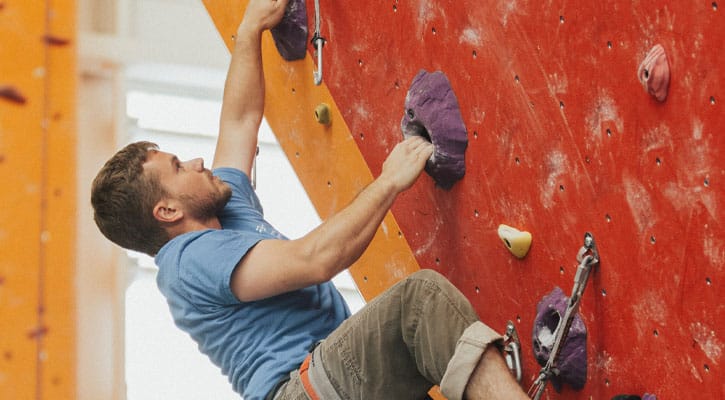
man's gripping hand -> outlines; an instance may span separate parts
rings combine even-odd
[[[273,28],[280,22],[284,15],[289,0],[250,0],[248,5],[242,22],[238,30],[249,29],[258,32]]]
[[[383,165],[382,172],[378,179],[387,180],[393,187],[396,193],[402,192],[412,186],[417,179],[424,167],[426,162],[433,153],[434,147],[432,144],[421,137],[413,136],[397,144],[393,150],[389,155]]]

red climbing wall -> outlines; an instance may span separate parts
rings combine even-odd
[[[725,72],[725,17],[715,2],[646,2],[422,1],[356,2],[354,7],[344,2],[321,0],[326,82],[370,168],[377,174],[387,153],[401,137],[400,127],[406,91],[419,69],[444,71],[458,98],[469,137],[465,178],[448,191],[436,189],[429,177],[400,198],[392,210],[421,266],[442,271],[472,300],[483,319],[502,330],[507,318],[515,321],[524,341],[526,387],[539,370],[531,351],[531,331],[537,301],[557,285],[570,295],[576,263],[575,256],[585,231],[593,232],[603,261],[585,293],[581,311],[588,329],[588,381],[581,393],[566,392],[561,398],[603,399],[619,393],[653,392],[664,398],[724,398],[725,392],[722,351],[725,338],[725,235],[720,208],[725,200],[725,111]],[[669,98],[660,104],[646,93],[637,78],[637,68],[647,51],[658,42],[665,48],[671,67]],[[495,229],[502,222],[533,233],[533,247],[524,261],[513,258],[499,242]]]
[[[617,394],[653,392],[661,398],[725,398],[722,351],[725,338],[725,237],[719,208],[725,199],[724,74],[719,68],[725,63],[725,10],[712,1],[643,3],[615,0],[607,2],[463,1],[423,0],[355,3],[321,0],[324,47],[324,84],[312,87],[313,49],[304,62],[283,62],[265,49],[268,84],[268,119],[323,218],[344,205],[369,178],[356,161],[355,144],[373,175],[377,175],[387,154],[402,137],[400,127],[407,89],[419,69],[445,72],[457,96],[468,135],[465,177],[449,191],[438,189],[426,175],[393,206],[394,222],[386,219],[376,240],[353,272],[361,290],[368,298],[412,269],[403,250],[383,246],[404,239],[420,267],[442,271],[468,296],[484,320],[501,331],[511,318],[523,339],[524,387],[528,387],[539,370],[532,353],[531,333],[537,302],[557,285],[568,295],[572,289],[577,253],[586,230],[594,234],[602,260],[584,295],[580,312],[588,329],[588,377],[583,391],[557,394],[549,387],[545,398],[608,399]],[[663,45],[672,71],[668,99],[661,104],[648,94],[637,79],[637,67],[651,47]],[[501,222],[533,233],[533,244],[526,259],[515,259],[498,239],[496,229]],[[228,44],[243,9],[244,1],[207,2],[207,7]],[[333,124],[325,128],[312,122],[312,110],[321,101],[332,102]],[[314,29],[314,1],[307,1],[310,31]]]

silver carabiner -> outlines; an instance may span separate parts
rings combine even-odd
[[[503,351],[505,360],[508,368],[514,375],[517,382],[521,382],[522,377],[521,350],[520,340],[516,328],[512,321],[508,321],[505,334],[503,336]]]
[[[313,70],[314,85],[320,85],[322,81],[323,77],[323,63],[322,50],[325,43],[326,39],[320,36],[320,11],[319,0],[315,0],[315,31],[311,41],[317,53],[317,70]]]

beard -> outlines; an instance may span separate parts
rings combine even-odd
[[[206,220],[216,217],[219,212],[223,209],[231,197],[232,192],[228,186],[224,185],[222,190],[215,192],[211,192],[204,196],[182,195],[180,197],[184,204],[187,211],[193,219]]]

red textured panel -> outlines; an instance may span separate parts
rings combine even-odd
[[[725,233],[721,222],[724,180],[725,77],[720,67],[725,64],[725,12],[710,1],[650,3],[628,2],[434,1],[347,2],[320,0],[323,16],[322,33],[328,40],[325,50],[325,80],[372,172],[377,175],[388,152],[401,138],[400,124],[407,87],[419,69],[444,71],[452,83],[468,130],[467,175],[449,191],[438,190],[427,175],[395,204],[393,211],[422,268],[435,268],[449,277],[473,302],[484,320],[502,330],[507,319],[515,320],[524,340],[525,386],[540,370],[533,358],[530,340],[536,302],[556,285],[570,294],[578,250],[585,230],[594,233],[603,262],[586,291],[581,312],[589,331],[588,382],[580,393],[565,391],[561,399],[611,398],[614,394],[654,392],[663,398],[724,398],[723,350],[725,339]],[[672,77],[667,101],[661,104],[647,94],[637,79],[637,67],[648,51],[657,42],[666,49]],[[526,260],[513,258],[499,242],[495,229],[502,222],[533,233],[534,243]],[[315,7],[307,2],[312,24]]]

